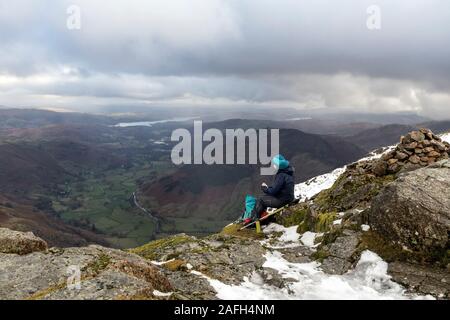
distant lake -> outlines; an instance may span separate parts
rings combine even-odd
[[[112,126],[115,127],[130,127],[143,126],[150,127],[156,124],[158,124],[170,122],[180,122],[192,120],[196,119],[198,118],[188,117],[183,118],[179,117],[181,118],[175,118],[162,120],[150,121],[131,122],[127,122],[119,123]]]
[[[311,120],[314,118],[310,117],[298,117],[296,118],[292,118],[284,120],[287,121],[298,121],[307,120]]]

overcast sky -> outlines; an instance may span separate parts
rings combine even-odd
[[[41,107],[65,110],[95,111],[99,105],[196,105],[217,107],[236,106],[287,106],[299,108],[325,108],[377,112],[414,111],[435,118],[450,117],[450,0],[370,0],[310,1],[290,0],[35,0],[0,0],[0,105]],[[81,9],[81,30],[67,29],[67,9],[74,3]],[[367,8],[375,4],[381,9],[381,29],[370,30],[367,26]]]

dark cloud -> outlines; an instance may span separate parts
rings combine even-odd
[[[437,116],[440,112],[450,116],[447,105],[450,101],[450,3],[442,0],[376,1],[381,11],[381,29],[377,31],[366,28],[367,8],[374,2],[363,0],[326,1],[268,0],[216,0],[168,1],[156,0],[102,1],[98,0],[58,1],[43,0],[38,2],[0,0],[0,104],[10,104],[14,101],[33,102],[37,106],[50,103],[75,108],[79,97],[85,103],[110,103],[116,99],[145,102],[224,104],[242,103],[255,104],[283,104],[299,107],[356,107],[366,110],[413,110]],[[82,30],[72,31],[66,28],[67,8],[76,3],[82,10]]]

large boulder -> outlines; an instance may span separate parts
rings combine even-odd
[[[375,197],[372,202],[370,217],[372,227],[385,237],[399,244],[408,249],[429,257],[445,254],[445,250],[448,249],[450,226],[450,160],[444,160],[430,166],[402,174]]]
[[[17,254],[22,255],[40,251],[45,251],[48,247],[46,242],[40,238],[36,237],[32,232],[25,233],[23,232],[19,232],[4,228],[0,228],[0,252],[10,254]]]
[[[44,252],[35,252],[25,255],[21,255],[0,253],[0,299],[13,299],[74,300],[147,299],[161,299],[159,292],[166,293],[172,292],[173,288],[166,277],[149,261],[134,254],[98,246],[88,246],[90,247],[60,249],[52,248]]]

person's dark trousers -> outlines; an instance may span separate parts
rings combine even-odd
[[[252,215],[252,219],[255,220],[260,218],[262,212],[264,212],[268,207],[273,208],[278,208],[282,207],[290,202],[291,201],[281,200],[279,199],[269,195],[263,195],[258,199],[254,209],[253,208]]]

